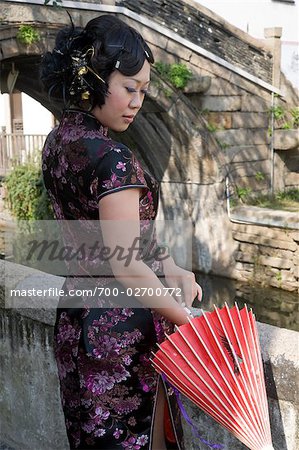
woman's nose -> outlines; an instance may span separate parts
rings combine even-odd
[[[140,92],[136,92],[134,96],[131,101],[130,106],[133,108],[141,108],[144,99],[144,95]]]

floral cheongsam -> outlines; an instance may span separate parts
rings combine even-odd
[[[60,299],[55,328],[55,350],[67,433],[71,449],[134,450],[159,450],[152,447],[152,433],[158,382],[159,378],[150,364],[151,351],[156,350],[155,344],[164,341],[164,332],[172,333],[172,325],[156,312],[150,309],[134,307],[123,307],[117,304],[118,298],[85,298],[79,295],[70,298],[67,294]],[[110,139],[105,128],[91,114],[76,110],[66,110],[58,127],[49,134],[43,150],[42,166],[45,184],[57,219],[63,222],[64,237],[70,245],[75,245],[79,238],[71,227],[73,223],[85,224],[88,233],[99,224],[99,200],[104,196],[122,189],[140,188],[142,193],[139,204],[141,236],[149,232],[158,208],[158,183],[150,174],[144,171],[132,152],[125,146]],[[110,267],[106,263],[99,277],[94,275],[103,262],[85,258],[76,268],[70,267],[72,276],[67,277],[64,286],[65,293],[87,286],[111,286],[115,281]],[[174,432],[172,448],[183,449],[179,436],[181,432],[179,416],[174,395],[168,395],[171,390],[165,390],[171,411],[171,418]],[[156,274],[161,273],[161,262],[151,258],[146,262]]]

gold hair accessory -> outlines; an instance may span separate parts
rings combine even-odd
[[[81,99],[84,100],[88,100],[90,97],[90,92],[88,91],[86,91],[81,94]]]

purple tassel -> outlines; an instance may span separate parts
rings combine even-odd
[[[195,439],[199,439],[202,443],[208,446],[213,449],[223,449],[225,445],[221,444],[218,444],[212,443],[206,440],[200,435],[199,431],[196,427],[192,420],[189,416],[181,400],[181,395],[177,388],[176,388],[168,381],[166,376],[165,374],[161,374],[163,380],[166,381],[173,390],[176,396],[177,402],[181,412],[183,416],[187,423],[191,426],[192,434]]]

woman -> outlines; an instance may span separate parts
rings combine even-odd
[[[45,184],[57,219],[63,221],[64,240],[75,247],[83,236],[93,242],[92,236],[96,236],[98,249],[110,249],[109,258],[82,257],[76,266],[69,264],[70,275],[64,285],[65,295],[60,299],[55,330],[55,352],[60,380],[62,401],[68,437],[71,449],[123,449],[161,450],[169,448],[169,436],[164,437],[164,399],[173,411],[170,416],[173,429],[174,448],[183,448],[180,436],[180,425],[174,396],[169,394],[150,364],[151,351],[155,349],[155,343],[164,340],[164,331],[171,332],[173,324],[180,325],[187,322],[188,313],[165,288],[159,277],[164,276],[168,287],[179,289],[187,306],[200,291],[193,274],[177,267],[170,256],[159,258],[163,252],[157,246],[152,225],[157,213],[158,201],[158,185],[155,179],[143,169],[131,151],[125,146],[109,138],[106,130],[125,131],[133,121],[142,104],[150,84],[150,66],[154,60],[150,49],[139,33],[114,16],[104,15],[90,21],[83,30],[72,28],[63,30],[58,34],[54,50],[44,56],[42,64],[42,79],[49,95],[70,105],[64,112],[59,126],[49,134],[43,150],[43,171]],[[129,261],[112,249],[133,249],[136,239],[147,243]],[[92,298],[80,294],[83,286],[100,288]],[[117,296],[107,296],[107,291],[100,287],[118,287]],[[162,294],[152,297],[149,289]],[[142,288],[143,296],[133,296]]]

